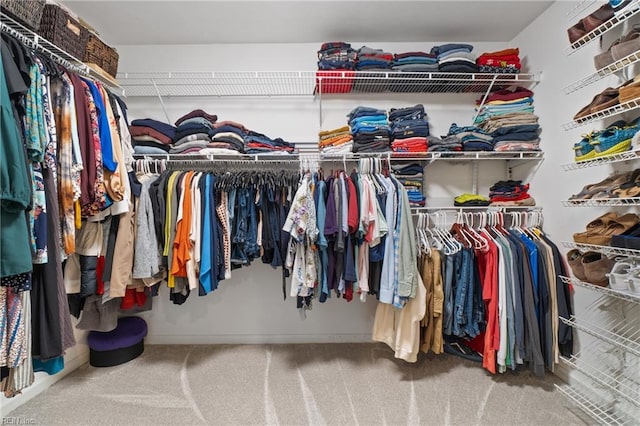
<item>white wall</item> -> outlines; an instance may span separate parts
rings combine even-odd
[[[629,76],[611,76],[566,96],[562,88],[595,72],[593,57],[603,51],[597,41],[570,55],[566,55],[569,44],[566,29],[591,12],[600,4],[594,5],[572,20],[566,15],[577,3],[560,1],[554,4],[511,42],[515,46],[519,46],[528,62],[544,69],[542,82],[534,89],[536,112],[539,116],[542,129],[542,146],[546,159],[532,181],[532,192],[544,208],[545,228],[556,242],[571,241],[573,233],[584,231],[586,223],[609,210],[638,213],[638,208],[570,208],[562,206],[561,201],[580,191],[586,184],[597,182],[615,170],[631,170],[638,166],[637,162],[618,163],[614,166],[604,166],[569,172],[563,171],[560,165],[573,162],[572,145],[579,141],[582,135],[594,129],[600,129],[620,118],[630,120],[638,116],[638,111],[581,127],[570,131],[564,131],[561,124],[570,122],[574,114],[590,102],[595,95],[608,86],[616,87],[635,75],[636,70]],[[589,318],[597,324],[613,323],[626,324],[630,322],[638,323],[640,316],[628,317],[622,304],[617,303],[605,311],[592,305],[597,299],[597,294],[591,290],[576,288],[574,300],[577,318]],[[583,351],[588,362],[595,344],[600,342],[578,332],[576,351]],[[629,31],[629,24],[607,33],[602,43],[605,50],[615,39]],[[582,380],[583,376],[560,368],[557,373],[572,383]],[[626,371],[628,377],[638,377],[640,373],[637,369]],[[595,365],[604,370],[618,363],[613,361],[608,365]],[[630,23],[638,23],[640,20],[634,18]]]
[[[300,321],[293,299],[282,302],[280,272],[256,262],[247,269],[233,272],[233,279],[220,283],[220,289],[205,297],[191,296],[183,306],[174,306],[169,302],[166,288],[154,302],[153,312],[144,315],[149,324],[148,343],[287,342],[369,341],[376,303],[372,298],[365,305],[356,300],[350,303],[334,298],[324,304],[316,302],[306,321]],[[171,122],[195,108],[218,114],[220,120],[229,119],[241,122],[253,129],[272,136],[280,136],[291,141],[316,141],[319,129],[330,129],[346,124],[345,115],[358,104],[386,109],[423,103],[428,113],[433,134],[445,136],[452,121],[464,126],[471,123],[476,95],[408,94],[371,94],[367,95],[352,95],[339,99],[327,97],[323,100],[323,122],[320,128],[318,102],[310,98],[221,98],[203,97],[163,99]],[[316,52],[322,42],[316,44],[176,46],[119,46],[121,72],[175,71],[253,71],[312,70],[316,68]],[[434,164],[427,169],[428,195],[432,204],[442,205],[443,201],[451,206],[453,196],[471,191],[471,164]],[[131,118],[148,117],[166,121],[161,104],[157,98],[128,98],[127,102]],[[484,162],[480,167],[480,191],[486,194],[490,185],[506,176],[506,168],[503,162]],[[430,49],[436,42],[369,44],[393,52]],[[505,48],[503,43],[479,43],[474,46],[478,53]],[[532,165],[517,168],[515,172],[525,175]],[[351,42],[355,48],[367,43]]]

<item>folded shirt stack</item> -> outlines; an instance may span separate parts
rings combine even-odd
[[[488,206],[492,203],[488,198],[480,195],[467,193],[464,193],[454,198],[454,206],[465,207],[463,206],[481,207]]]
[[[421,52],[404,52],[406,53],[395,54],[391,67],[394,70],[406,72],[433,72],[438,71],[437,55],[431,53]]]
[[[475,126],[458,127],[456,123],[451,124],[447,137],[455,135],[461,142],[463,151],[493,151],[494,147],[492,135]]]
[[[351,134],[349,126],[346,125],[336,129],[321,131],[319,133],[319,148],[322,153],[345,153],[352,152],[353,142],[353,138]]]
[[[494,151],[540,151],[540,146],[538,118],[534,113],[533,100],[533,92],[521,87],[517,87],[512,90],[506,89],[492,93],[486,100],[485,104],[480,109],[475,124],[494,137]],[[478,99],[477,104],[482,102]]]
[[[476,63],[479,67],[481,73],[511,73],[516,74],[521,72],[521,65],[518,48],[510,48],[499,51],[484,53],[477,58]]]
[[[345,42],[327,42],[322,44],[320,49],[318,52],[318,70],[337,70],[341,69],[352,70],[356,69],[357,53],[354,49],[352,49],[350,44]]]
[[[273,139],[263,134],[252,131],[248,131],[245,136],[245,152],[248,154],[273,154],[284,153],[291,154],[296,153],[295,144],[285,141],[281,138]]]
[[[431,54],[436,55],[438,63],[438,70],[444,72],[467,73],[475,73],[479,71],[479,68],[476,64],[476,55],[472,53],[473,46],[468,44],[450,43],[445,45],[434,46],[431,50]]]
[[[131,134],[135,154],[166,154],[170,151],[176,132],[176,128],[170,124],[152,119],[138,119],[132,121],[129,130]]]
[[[385,152],[390,151],[390,129],[386,111],[370,107],[358,106],[348,114],[349,121],[349,125],[353,139],[353,152]]]
[[[523,184],[521,180],[508,180],[506,181],[500,181],[491,186],[489,196],[490,197],[492,206],[535,206],[535,200],[528,194],[529,184]]]
[[[182,121],[176,128],[173,145],[169,153],[176,154],[197,154],[201,149],[206,148],[211,141],[210,133],[213,129],[213,125],[206,119],[202,117],[194,117]]]
[[[456,135],[450,135],[440,138],[436,136],[431,135],[427,137],[427,141],[428,151],[433,152],[455,152],[462,151],[462,143],[460,138]]]
[[[423,189],[423,169],[421,165],[417,163],[412,163],[412,164],[400,166],[395,166],[392,168],[395,178],[406,188],[411,207],[424,207],[427,198],[423,194],[422,187]]]
[[[393,60],[393,54],[379,49],[370,48],[366,46],[364,46],[357,50],[357,55],[356,70],[380,70],[385,71],[391,68],[391,64]]]
[[[392,149],[395,152],[412,153],[422,153],[427,152],[427,136],[429,136],[429,128],[423,104],[416,104],[418,105],[402,108],[392,108],[388,114],[390,125],[392,144]]]
[[[213,129],[210,133],[212,143],[215,143],[217,147],[222,148],[224,147],[241,153],[245,153],[245,148],[244,143],[246,134],[250,131],[242,124],[232,121],[222,121],[214,124]]]

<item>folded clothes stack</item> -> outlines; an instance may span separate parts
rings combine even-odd
[[[353,146],[353,138],[350,131],[349,126],[346,125],[339,128],[319,132],[319,148],[322,153],[329,154],[343,154],[352,152]]]
[[[437,56],[438,66],[438,70],[444,72],[467,73],[475,73],[479,71],[479,67],[476,64],[476,55],[472,53],[473,46],[468,44],[451,43],[433,47],[430,53]]]
[[[386,111],[370,107],[358,106],[351,111],[348,115],[349,121],[349,125],[353,139],[353,152],[385,152],[390,151],[390,129]]]
[[[390,69],[393,58],[393,54],[380,49],[375,49],[364,46],[357,50],[357,55],[356,70],[386,70]]]
[[[488,206],[492,203],[488,198],[477,194],[464,193],[454,198],[454,206],[463,207],[467,206],[468,207],[482,207]]]
[[[534,114],[533,99],[533,92],[522,87],[515,87],[513,90],[506,89],[493,92],[486,100],[484,105],[479,109],[475,124],[482,129],[493,136],[494,150],[499,152],[514,151],[540,151],[540,146],[538,116]],[[477,104],[482,102],[478,99]]]
[[[499,51],[483,53],[476,60],[476,64],[478,65],[480,73],[503,73],[516,74],[521,72],[521,65],[518,48],[510,48]]]
[[[427,198],[423,194],[423,167],[417,163],[413,163],[408,165],[396,166],[392,168],[394,174],[397,180],[404,186],[407,191],[407,193],[411,207],[424,207]]]
[[[176,133],[176,128],[170,124],[152,119],[138,119],[132,121],[129,130],[131,134],[135,154],[165,154],[169,153],[173,141]]]
[[[388,115],[390,124],[392,144],[392,150],[395,152],[410,153],[422,153],[427,152],[427,136],[429,136],[429,127],[423,104],[416,104],[418,105],[402,108],[391,108]]]
[[[535,201],[528,192],[529,188],[529,184],[522,184],[522,181],[518,180],[497,181],[490,189],[489,197],[490,197],[492,206],[503,206],[507,207],[512,206],[535,206]]]
[[[456,123],[452,123],[445,139],[452,136],[457,137],[462,145],[462,151],[491,151],[494,149],[493,138],[490,134],[475,126],[458,127]]]
[[[174,137],[173,147],[170,152],[173,154],[195,154],[199,153],[201,149],[206,148],[211,141],[210,133],[213,129],[213,124],[207,119],[203,117],[198,116],[178,121],[181,123],[176,128],[176,133]]]
[[[428,151],[433,152],[455,152],[462,151],[462,143],[460,139],[457,135],[451,135],[441,138],[431,135],[427,137],[427,141]]]
[[[292,154],[296,153],[295,145],[280,138],[273,139],[263,134],[252,131],[248,131],[245,136],[245,152],[248,154]]]
[[[243,124],[233,121],[225,120],[214,124],[213,129],[210,133],[211,141],[208,148],[219,149],[223,149],[232,150],[241,153],[245,152],[244,142],[246,134],[250,131]]]
[[[318,52],[318,70],[353,70],[356,68],[357,56],[357,52],[353,49],[352,49],[350,44],[345,42],[327,42],[322,44],[320,49]]]
[[[394,70],[406,72],[433,72],[438,71],[437,55],[429,53],[417,51],[418,52],[407,52],[395,54],[391,67]]]

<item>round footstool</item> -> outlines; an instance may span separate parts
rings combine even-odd
[[[137,358],[144,350],[144,338],[147,333],[147,324],[142,318],[136,317],[125,317],[119,319],[116,328],[109,332],[104,332],[90,331],[88,337],[88,343],[90,350],[90,365],[97,367],[108,367],[122,364]]]

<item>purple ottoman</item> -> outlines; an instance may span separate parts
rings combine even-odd
[[[117,327],[109,332],[90,331],[88,337],[88,345],[90,349],[90,365],[97,367],[107,367],[119,365],[125,363],[138,357],[144,350],[144,338],[147,333],[147,324],[142,318],[136,317],[126,317],[118,319]]]

